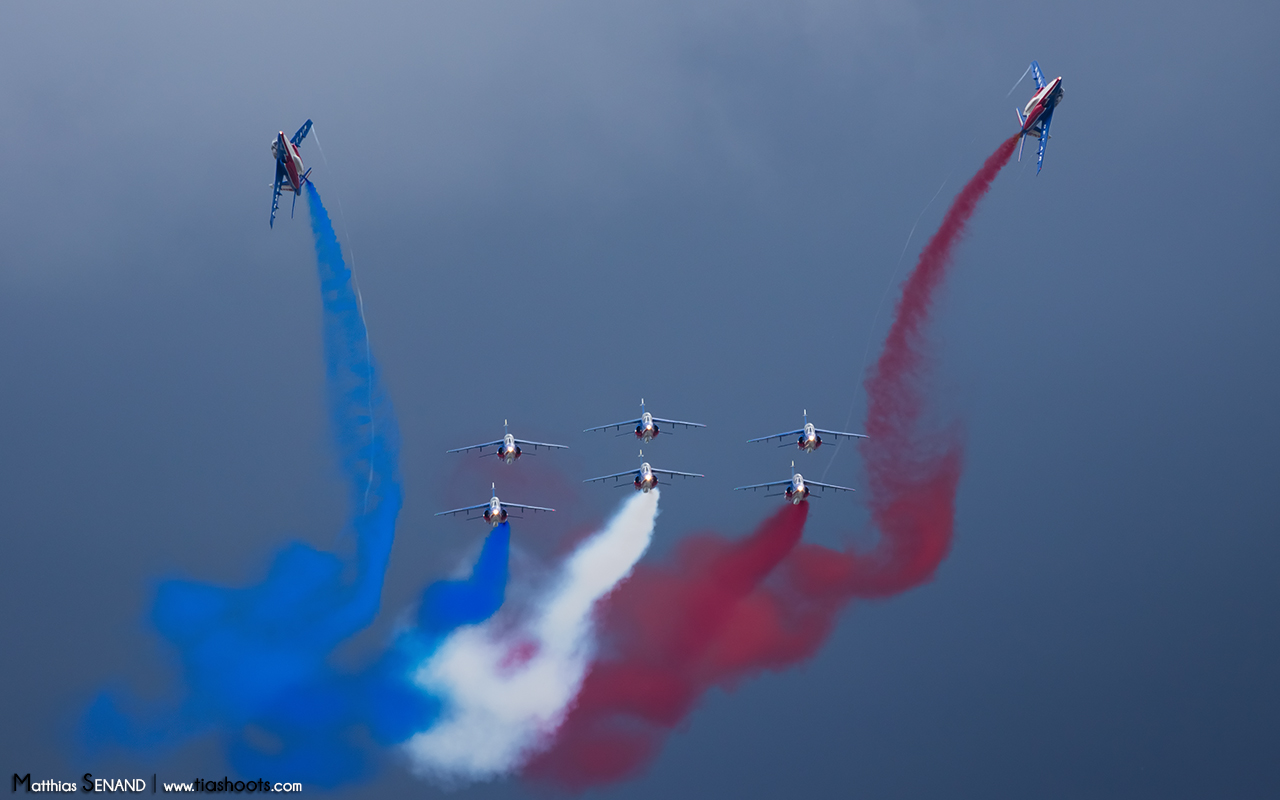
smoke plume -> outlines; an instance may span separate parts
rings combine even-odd
[[[528,763],[529,777],[578,790],[632,776],[652,759],[671,730],[687,717],[701,695],[713,687],[731,688],[744,678],[765,670],[781,670],[812,656],[828,635],[840,610],[854,597],[887,597],[927,582],[949,551],[953,532],[956,489],[964,460],[958,424],[940,429],[928,425],[926,387],[930,363],[926,330],[934,300],[965,227],[1018,142],[1016,136],[1004,142],[960,191],[905,282],[883,350],[867,381],[869,439],[863,446],[869,482],[871,516],[881,538],[867,553],[800,544],[808,504],[783,507],[740,543],[709,533],[686,540],[668,565],[643,566],[608,599],[602,621],[602,657],[591,666],[578,698],[559,731],[555,746]]]

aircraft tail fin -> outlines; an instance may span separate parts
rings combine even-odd
[[[1020,137],[1019,142],[1018,161],[1020,162],[1024,147],[1026,138],[1025,133]]]
[[[1015,107],[1015,112],[1018,118],[1020,128],[1025,129],[1026,124],[1026,120],[1020,108]]]
[[[312,128],[312,120],[308,119],[304,124],[294,135],[290,140],[293,145],[300,145]]]

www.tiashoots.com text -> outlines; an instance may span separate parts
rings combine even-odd
[[[90,773],[85,773],[79,781],[52,779],[33,780],[31,774],[21,775],[13,773],[12,791],[39,792],[115,792],[132,793],[155,792],[244,793],[271,792],[282,793],[302,792],[301,782],[275,782],[261,779],[248,781],[235,780],[225,777],[216,781],[200,778],[189,782],[160,782],[155,774],[150,778],[96,778]]]

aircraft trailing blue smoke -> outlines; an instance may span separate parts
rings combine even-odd
[[[151,619],[159,632],[179,653],[187,694],[174,711],[130,716],[105,692],[88,709],[84,729],[89,747],[111,744],[145,748],[177,743],[197,734],[216,734],[223,742],[233,768],[247,777],[274,775],[328,787],[367,775],[370,761],[353,736],[359,726],[381,743],[395,743],[431,726],[441,703],[410,684],[409,669],[454,627],[487,619],[501,605],[506,586],[509,530],[505,523],[491,533],[470,579],[435,583],[424,592],[416,627],[402,634],[393,648],[369,668],[352,675],[331,666],[329,656],[340,643],[369,625],[377,614],[402,496],[398,466],[398,431],[395,417],[372,358],[358,297],[330,221],[313,184],[306,183],[323,306],[323,334],[330,419],[351,510],[347,526],[356,546],[353,560],[294,541],[278,554],[261,584],[240,588],[224,588],[187,580],[170,580],[159,586]]]

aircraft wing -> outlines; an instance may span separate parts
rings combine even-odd
[[[806,486],[814,486],[823,489],[828,489],[853,492],[857,490],[852,488],[822,483],[814,481],[805,478],[804,482]]]
[[[501,506],[508,508],[516,508],[538,512],[554,512],[556,509],[550,508],[533,506],[507,502],[503,501]]]
[[[774,439],[782,439],[793,436],[796,436],[803,433],[803,429],[796,430],[748,440],[748,443],[752,443],[771,440]]]
[[[1041,170],[1049,132],[1052,117],[1054,108],[1050,108],[1044,114],[1040,122],[1040,134],[1037,164],[1037,175]]]
[[[765,483],[737,487],[733,490],[753,490],[776,487],[780,486],[789,485],[793,482],[789,479],[787,480],[783,480]]]
[[[502,440],[495,441],[445,451],[447,453],[457,453],[504,444]]]
[[[486,509],[490,506],[488,502],[483,504],[476,505],[437,513],[436,516],[451,515],[482,509]]]
[[[609,429],[616,429],[637,425],[642,421],[639,419],[633,419],[635,420],[626,421],[584,429],[584,432],[591,432]]]
[[[815,428],[815,431],[820,434],[826,434],[837,438],[841,437],[854,438],[870,438],[866,435],[847,432],[840,432]]]
[[[673,425],[684,426],[690,428],[704,428],[706,425],[698,423],[682,421],[653,417],[653,421]]]
[[[306,138],[312,127],[312,122],[309,118],[304,124],[293,136],[290,140],[293,145],[300,145],[302,141]]]
[[[278,210],[279,200],[281,192],[282,181],[286,180],[285,170],[282,162],[278,158],[275,166],[277,166],[274,184],[272,204],[269,225],[272,229],[274,224],[274,219]]]
[[[1033,60],[1031,63],[1031,67],[1036,85],[1037,89],[1042,89],[1046,85],[1044,78],[1037,61]]]
[[[518,444],[527,445],[535,448],[542,447],[553,449],[569,449],[567,446],[555,444],[536,442],[525,440],[515,439],[514,441]]]
[[[585,480],[582,482],[592,482],[603,481],[611,479],[619,479],[623,477],[629,477],[634,478],[639,470],[628,470],[628,471],[594,478]]]
[[[651,472],[680,477],[697,477],[701,478],[706,476],[701,474],[676,471],[655,468],[651,468]]]

